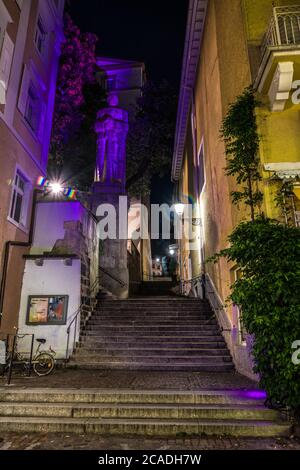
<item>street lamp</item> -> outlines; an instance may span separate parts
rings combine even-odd
[[[61,192],[62,194],[63,188],[59,181],[53,181],[55,182],[50,182],[49,187],[51,191],[54,195],[59,195]]]

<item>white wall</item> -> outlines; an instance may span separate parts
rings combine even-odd
[[[33,254],[41,254],[45,251],[51,251],[55,243],[59,239],[63,239],[65,233],[64,226],[64,222],[77,220],[83,223],[84,216],[86,209],[77,201],[68,201],[55,202],[53,201],[45,202],[38,202],[36,209],[36,217],[33,241],[30,253]]]
[[[72,259],[72,266],[66,266],[63,259],[44,259],[44,266],[37,266],[34,260],[26,260],[21,297],[19,320],[19,333],[33,333],[37,339],[39,337],[47,339],[44,349],[48,349],[50,345],[56,352],[56,358],[61,359],[65,357],[66,352],[67,328],[69,323],[80,304],[80,296],[81,264],[79,259]],[[26,325],[26,318],[29,295],[69,295],[68,303],[67,320],[66,325]],[[30,351],[30,337],[29,336],[27,341],[19,341],[20,349]],[[34,344],[36,349],[37,343]],[[72,340],[74,335],[71,335]]]

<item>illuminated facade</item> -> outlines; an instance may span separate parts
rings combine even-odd
[[[0,201],[0,252],[1,274],[1,332],[12,332],[17,325],[21,286],[24,267],[23,257],[28,251],[27,243],[31,236],[31,217],[34,189],[38,176],[46,174],[54,102],[57,71],[63,31],[62,19],[64,7],[64,0],[0,0]],[[16,242],[23,245],[16,246]]]
[[[205,266],[205,259],[226,247],[229,234],[240,221],[249,217],[249,211],[241,205],[237,207],[232,204],[230,193],[237,190],[235,180],[225,175],[225,148],[220,136],[220,127],[229,107],[248,85],[253,84],[261,105],[257,110],[257,122],[260,139],[260,168],[263,179],[261,185],[264,196],[262,210],[267,216],[281,219],[281,214],[275,202],[276,193],[283,182],[293,181],[293,192],[287,202],[291,207],[292,223],[299,225],[299,206],[300,147],[299,141],[300,125],[299,110],[300,62],[300,1],[242,0],[231,0],[229,10],[227,2],[215,0],[191,0],[189,10],[172,172],[172,180],[177,183],[178,190],[177,197],[184,202],[193,202],[193,223],[197,239],[197,250],[190,250],[188,240],[182,243],[182,272],[186,289],[196,282],[204,268],[207,272],[208,292],[211,300],[217,307],[220,322],[225,330],[224,334],[230,348],[238,370],[252,376],[252,365],[248,352],[247,335],[242,328],[238,309],[234,306],[224,306],[230,291],[230,286],[239,274],[234,266],[221,259],[214,265],[210,263]]]

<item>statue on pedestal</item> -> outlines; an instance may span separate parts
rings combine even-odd
[[[126,167],[126,139],[128,131],[128,113],[117,107],[118,103],[118,98],[115,94],[108,97],[108,107],[103,109],[98,112],[95,128],[97,135],[97,151],[95,177],[95,182],[107,185],[118,185],[125,189]]]
[[[128,131],[128,113],[122,109],[118,108],[118,98],[115,94],[108,96],[108,106],[98,112],[95,126],[95,130],[97,134],[97,148],[95,174],[94,183],[92,188],[91,205],[92,212],[97,216],[97,208],[103,204],[108,204],[115,208],[116,222],[118,229],[122,224],[119,203],[119,197],[125,195],[126,187],[126,139]],[[104,288],[119,298],[128,298],[129,278],[127,263],[127,240],[120,236],[119,231],[116,238],[108,238],[104,240],[99,257],[101,282]],[[127,222],[127,211],[126,213],[126,224]],[[105,274],[102,273],[104,268]]]

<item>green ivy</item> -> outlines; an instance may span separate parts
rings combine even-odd
[[[221,129],[221,136],[225,143],[227,164],[226,169],[226,174],[235,177],[237,182],[241,189],[231,193],[233,203],[237,204],[243,201],[250,209],[252,221],[255,216],[255,209],[260,206],[263,196],[261,192],[258,188],[258,182],[262,179],[258,168],[259,158],[259,136],[257,131],[257,127],[255,110],[259,103],[255,98],[254,92],[252,87],[248,87],[236,100],[229,108],[228,112],[223,121]]]

